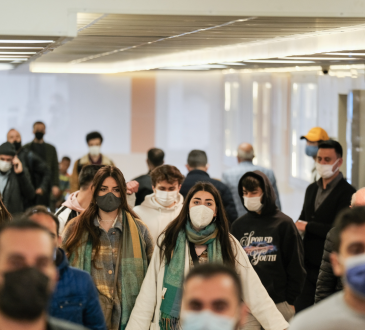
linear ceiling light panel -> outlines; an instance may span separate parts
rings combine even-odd
[[[333,55],[338,56],[336,55],[349,56],[365,56],[365,53],[324,53],[327,55]]]
[[[287,59],[287,60],[291,59],[296,60],[327,60],[331,61],[344,60],[348,61],[351,60],[359,60],[359,58],[353,58],[335,57],[300,57],[285,57],[282,59]]]
[[[0,43],[11,44],[9,43],[20,44],[34,44],[45,43],[49,44],[50,43],[54,43],[54,40],[0,40]]]
[[[316,63],[313,61],[304,61],[292,60],[294,61],[288,60],[246,60],[243,62],[254,63],[259,63],[276,64],[285,64],[289,63],[294,64],[303,64]]]
[[[23,54],[32,55],[38,53],[36,52],[4,52],[0,51],[0,54],[11,55],[23,55],[21,54],[25,55]]]
[[[20,49],[24,50],[27,49],[44,49],[44,47],[24,47],[12,46],[14,47],[6,46],[0,46],[0,49],[10,49],[8,50]]]

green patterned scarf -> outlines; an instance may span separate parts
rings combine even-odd
[[[132,215],[128,212],[123,211],[123,215],[122,246],[118,287],[121,288],[121,303],[122,313],[120,325],[120,330],[124,330],[126,327],[147,270],[147,257],[138,228]],[[85,232],[82,239],[82,244],[70,258],[70,264],[75,267],[86,271],[91,274],[92,258],[92,245],[87,232]]]
[[[188,220],[185,230],[180,231],[170,263],[165,265],[165,270],[163,284],[163,289],[165,292],[160,308],[160,319],[159,321],[160,329],[165,330],[176,330],[180,328],[179,319],[181,304],[183,280],[184,280],[185,256],[186,240],[198,245],[207,245],[208,257],[210,262],[223,262],[220,243],[216,238],[218,231],[214,222],[199,232],[195,231],[191,226]]]

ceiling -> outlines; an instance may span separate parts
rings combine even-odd
[[[218,16],[180,16],[144,15],[97,14],[78,14],[78,36],[62,45],[58,40],[59,47],[53,47],[53,51],[39,54],[36,63],[87,64],[113,63],[123,61],[144,59],[160,55],[171,55],[183,52],[216,47],[250,43],[312,33],[329,30],[365,25],[365,18],[313,18]],[[247,68],[294,66],[365,63],[365,51],[356,51],[364,55],[354,56],[318,54],[303,56],[299,59],[293,59],[289,57],[282,59],[265,59],[280,61],[275,63],[263,62],[257,62],[232,63],[204,69]],[[159,69],[179,69],[177,68],[165,68]],[[31,51],[38,52],[37,48]],[[332,58],[332,60],[322,58]]]

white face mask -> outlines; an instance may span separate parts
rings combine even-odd
[[[92,156],[99,156],[100,154],[100,148],[102,147],[98,146],[89,146],[89,154]]]
[[[259,211],[262,209],[263,205],[261,202],[262,195],[258,197],[243,197],[244,199],[244,204],[246,208],[250,211],[255,212]]]
[[[163,191],[156,189],[155,196],[156,199],[158,203],[165,207],[172,205],[177,199],[178,195],[178,192],[176,191]]]
[[[7,161],[0,160],[0,171],[3,172],[8,172],[12,167],[12,163]]]
[[[337,167],[334,171],[332,170],[334,166],[338,163],[340,159],[339,159],[333,164],[318,164],[320,163],[316,162],[316,169],[321,178],[327,179],[333,176],[339,169],[339,167]]]
[[[212,222],[214,215],[214,211],[204,205],[198,205],[200,206],[195,206],[191,208],[190,208],[189,212],[191,221],[192,223],[195,228],[202,229],[206,227]]]

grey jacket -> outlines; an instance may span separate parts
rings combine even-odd
[[[47,330],[89,330],[89,329],[82,326],[62,320],[50,317],[48,320],[47,325]]]

